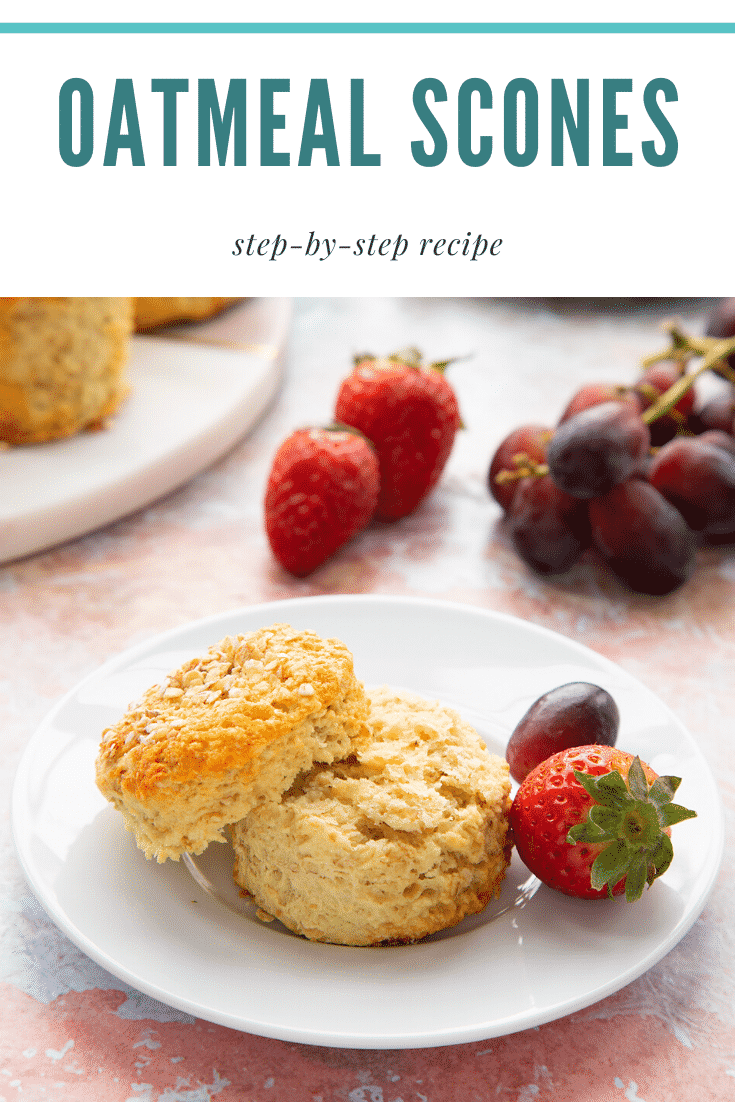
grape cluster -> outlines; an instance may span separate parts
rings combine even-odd
[[[668,324],[670,343],[664,351],[644,362],[640,377],[633,385],[586,384],[572,397],[555,428],[531,423],[515,429],[503,440],[493,456],[488,477],[490,492],[503,509],[515,552],[532,568],[543,575],[565,572],[590,547],[625,585],[638,593],[667,595],[687,580],[693,569],[697,548],[702,544],[735,543],[735,298],[723,301],[710,317],[704,338],[689,336],[675,323]],[[713,372],[723,380],[719,394],[698,405],[694,382],[703,372]]]

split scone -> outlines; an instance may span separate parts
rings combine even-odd
[[[312,766],[280,799],[266,799],[232,828],[236,882],[251,895],[257,905],[296,932],[312,940],[354,945],[413,941],[460,922],[466,916],[481,911],[499,891],[510,857],[508,818],[510,785],[507,762],[490,753],[473,728],[451,709],[411,694],[386,688],[370,693],[369,736],[346,760]]]
[[[361,683],[355,678],[351,654],[343,643],[281,623],[248,634],[228,637],[169,675],[165,684],[150,688],[118,723],[104,731],[95,769],[99,788],[121,813],[145,855],[161,862],[188,852],[199,855],[211,841],[224,841],[223,827],[245,817],[259,802],[276,799],[317,762],[329,763],[350,754],[357,741],[366,735],[367,700]]]
[[[238,301],[238,298],[176,297],[170,298],[140,297],[134,299],[135,323],[136,329],[143,330],[184,321],[198,321],[214,316],[231,304]]]
[[[129,391],[125,372],[132,321],[132,300],[128,298],[19,298],[0,298],[0,440],[13,444],[41,443],[70,436],[86,428],[97,426],[115,411]]]

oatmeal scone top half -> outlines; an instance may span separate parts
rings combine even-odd
[[[226,637],[198,658],[192,659],[170,674],[163,684],[151,686],[120,720],[103,733],[96,769],[98,787],[124,816],[126,825],[148,857],[179,859],[181,852],[201,853],[211,841],[224,841],[223,827],[244,817],[255,805],[287,790],[299,773],[317,762],[331,762],[349,755],[356,743],[367,736],[367,703],[362,684],[355,678],[351,653],[343,643],[280,623],[248,634]]]

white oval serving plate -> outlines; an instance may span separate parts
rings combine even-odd
[[[25,874],[50,916],[84,952],[128,984],[195,1016],[255,1034],[310,1044],[364,1048],[427,1047],[492,1038],[542,1024],[590,1005],[626,985],[661,959],[685,934],[700,913],[720,866],[724,819],[715,781],[693,738],[661,700],[621,668],[587,648],[543,628],[501,614],[435,600],[376,596],[329,596],[282,601],[245,608],[180,627],[122,653],[85,680],[56,706],[29,743],[16,777],[13,804],[13,831]],[[265,924],[228,887],[228,846],[214,845],[194,863],[194,880],[184,863],[148,863],[94,784],[94,762],[101,732],[150,684],[224,636],[283,621],[343,639],[354,654],[356,672],[366,683],[399,685],[453,706],[475,725],[492,750],[501,754],[511,731],[530,703],[546,690],[572,680],[593,680],[613,694],[622,715],[618,746],[638,754],[658,772],[684,777],[677,798],[699,816],[674,828],[676,856],[671,867],[639,903],[575,901],[536,884],[515,856],[499,902],[444,934],[404,947],[353,948],[313,943],[292,935],[276,922]]]

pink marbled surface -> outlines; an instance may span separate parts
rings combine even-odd
[[[735,559],[731,550],[702,551],[694,579],[669,598],[632,596],[588,561],[553,582],[533,577],[509,548],[484,482],[491,453],[505,432],[524,421],[553,421],[578,383],[597,378],[632,382],[639,359],[661,345],[660,320],[674,311],[697,329],[708,306],[702,302],[595,304],[561,302],[344,299],[297,301],[282,393],[260,424],[222,461],[156,505],[69,545],[0,568],[0,736],[4,753],[1,781],[7,809],[15,766],[38,721],[60,696],[105,659],[138,640],[198,617],[266,600],[309,594],[371,592],[432,595],[514,614],[564,633],[615,660],[664,698],[694,734],[720,781],[728,828],[724,864],[714,892],[691,932],[662,962],[617,994],[560,1021],[500,1039],[444,1048],[386,1051],[317,1048],[265,1039],[194,1020],[130,989],[85,957],[45,916],[24,881],[11,843],[8,810],[2,823],[0,1101],[132,1102],[472,1102],[506,1097],[517,1102],[726,1100],[735,1096],[735,954],[732,831],[735,785],[730,746],[735,712]],[[359,350],[384,352],[415,343],[431,358],[470,353],[450,370],[466,422],[439,488],[416,514],[393,526],[374,525],[310,578],[294,581],[273,563],[262,529],[260,502],[273,451],[292,427],[328,420],[338,382]]]

